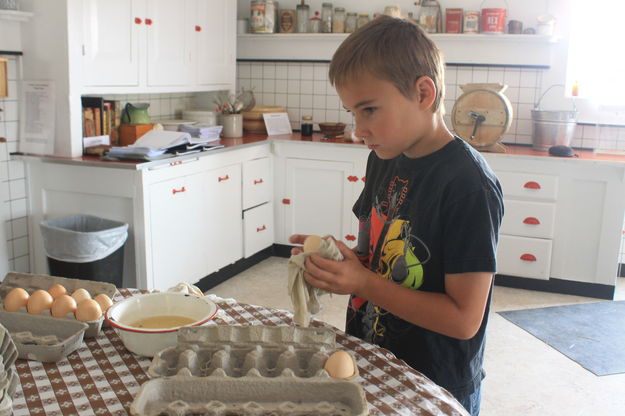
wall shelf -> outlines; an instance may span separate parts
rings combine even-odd
[[[553,46],[558,42],[551,36],[500,34],[502,35],[480,34],[432,34],[431,37],[443,52],[447,64],[524,66],[548,68],[551,66]],[[237,59],[242,60],[322,61],[329,61],[337,47],[348,35],[344,34],[239,34],[237,41]]]
[[[8,10],[0,9],[0,20],[9,20],[16,21],[25,22],[31,19],[34,14],[30,12],[26,12],[13,10]]]

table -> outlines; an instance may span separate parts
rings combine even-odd
[[[79,349],[57,363],[44,363],[26,360],[17,360],[15,364],[21,382],[13,399],[14,415],[126,415],[133,400],[143,383],[148,380],[147,372],[151,359],[130,353],[112,328],[105,326],[98,337],[87,339]],[[363,386],[369,406],[369,415],[466,415],[464,408],[446,391],[384,349],[348,335],[326,323],[312,319],[312,326],[333,328],[336,332],[336,340],[339,347],[355,354],[360,376],[356,379]],[[211,295],[211,299],[216,302],[221,311],[211,324],[232,324],[293,325],[292,314],[287,311],[240,303],[232,299],[224,299]],[[120,289],[113,301],[144,292],[134,289]]]

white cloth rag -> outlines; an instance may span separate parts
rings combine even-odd
[[[288,291],[290,295],[293,306],[294,314],[294,319],[297,325],[304,327],[308,327],[310,322],[311,314],[314,315],[320,311],[319,296],[330,293],[326,291],[309,285],[306,281],[303,275],[305,268],[304,264],[308,255],[313,253],[302,253],[291,256],[288,262]],[[325,258],[339,261],[343,260],[343,256],[332,237],[322,238],[318,251],[315,252]]]

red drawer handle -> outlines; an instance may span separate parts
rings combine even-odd
[[[201,26],[196,25],[195,27],[195,31],[198,32],[202,31],[201,30]]]
[[[140,24],[142,23],[142,19],[137,17],[136,16],[134,20],[135,24]]]
[[[525,224],[534,225],[539,225],[540,223],[540,222],[537,218],[533,217],[528,217],[523,220],[524,225]]]
[[[353,235],[346,235],[345,238],[346,240],[351,241],[355,241],[356,239],[357,238]]]
[[[148,25],[152,25],[153,21],[149,18],[146,18],[145,20],[145,24]]]
[[[262,184],[264,182],[262,178],[258,180],[254,180],[253,183],[254,185],[258,184]]]
[[[178,189],[174,189],[172,190],[172,194],[175,194],[181,192],[185,192],[186,190],[185,186],[181,187],[183,188]]]
[[[176,161],[174,162],[170,162],[170,166],[172,166],[181,165],[182,163],[182,161]]]
[[[263,231],[267,229],[265,225],[262,225],[264,226],[258,227],[256,228],[256,232],[260,232]]]
[[[521,255],[520,258],[521,260],[526,261],[534,262],[537,260],[535,256],[531,254],[526,254],[528,253]]]
[[[218,182],[222,182],[223,181],[228,180],[230,179],[228,174],[223,177],[218,177]]]
[[[286,205],[290,205],[291,201],[291,200],[287,198],[283,198],[285,199],[282,199],[282,203]]]
[[[541,189],[541,188],[540,184],[534,181],[530,181],[524,184],[524,188],[529,189]]]
[[[366,182],[366,176],[364,176],[360,179],[364,182]]]
[[[347,180],[351,182],[356,182],[358,181],[358,177],[356,176],[351,175],[347,177]]]

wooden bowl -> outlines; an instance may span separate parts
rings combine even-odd
[[[334,137],[338,136],[343,135],[346,125],[345,123],[337,122],[319,122],[320,131],[327,137]]]
[[[266,128],[264,122],[263,113],[276,113],[285,112],[284,107],[278,106],[255,106],[249,111],[242,113],[243,119],[243,128],[245,131],[250,133],[265,134],[267,133]]]

